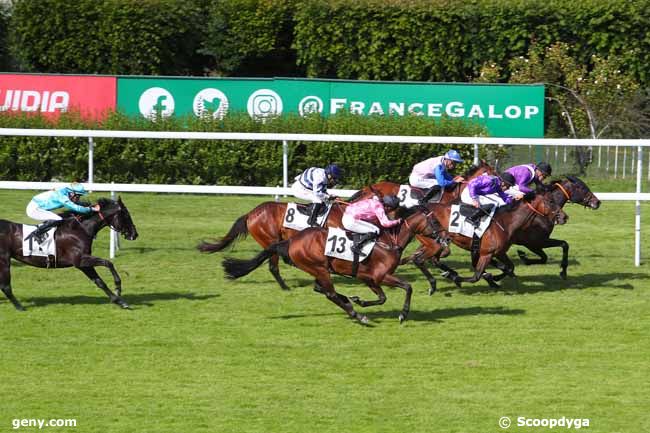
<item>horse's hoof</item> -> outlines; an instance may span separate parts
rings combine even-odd
[[[458,276],[456,276],[452,278],[452,280],[458,289],[462,287],[462,282]]]
[[[406,314],[402,313],[399,316],[399,321],[401,325],[405,320],[406,322]]]
[[[432,283],[431,281],[431,286],[428,291],[428,295],[431,296],[435,293],[437,289],[437,285],[435,281],[433,281]]]
[[[559,274],[562,279],[565,280],[567,279],[567,272],[565,271],[561,271],[560,274]]]
[[[360,315],[356,317],[360,323],[364,325],[368,325],[369,323],[369,319],[364,315]]]

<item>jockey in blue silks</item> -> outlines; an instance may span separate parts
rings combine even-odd
[[[454,150],[450,150],[444,155],[428,159],[415,164],[409,177],[409,184],[414,187],[423,188],[426,192],[422,201],[425,202],[437,191],[441,188],[445,188],[456,183],[453,176],[448,172],[455,169],[457,163],[462,163],[463,161],[458,151]]]
[[[89,207],[78,205],[79,198],[87,193],[86,189],[80,183],[72,183],[72,184],[48,191],[40,193],[32,198],[28,204],[26,210],[26,215],[35,220],[44,221],[28,237],[33,237],[40,242],[43,236],[51,227],[55,227],[62,222],[62,217],[56,213],[51,211],[61,208],[64,208],[77,213],[83,214],[100,211],[99,204]]]
[[[291,188],[295,197],[312,202],[312,209],[307,223],[315,227],[317,216],[324,206],[324,202],[335,198],[327,192],[328,187],[333,186],[341,180],[342,176],[342,170],[337,164],[331,164],[324,168],[312,167],[307,169],[296,178]]]

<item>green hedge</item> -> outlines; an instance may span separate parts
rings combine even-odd
[[[616,55],[623,56],[626,65],[642,82],[649,84],[650,77],[650,3],[646,0],[638,1],[585,0],[570,2],[563,0],[432,0],[423,1],[351,0],[306,0],[297,4],[294,47],[296,47],[299,65],[306,68],[309,77],[332,77],[350,79],[435,81],[467,81],[478,75],[480,67],[486,62],[494,62],[507,72],[508,59],[526,54],[532,41],[543,47],[559,41],[566,42],[573,46],[572,54],[580,63],[589,64],[593,53],[605,57]]]
[[[508,79],[508,60],[526,54],[532,42],[543,47],[564,41],[573,47],[571,54],[580,64],[590,65],[593,53],[605,58],[616,55],[644,86],[650,85],[650,0],[585,0],[569,2],[562,0],[166,0],[14,0],[13,15],[5,33],[11,35],[11,52],[21,72],[130,74],[264,76],[303,76],[327,78],[465,82],[477,77],[483,63],[493,62],[504,71],[503,81]],[[4,48],[2,43],[3,19],[0,12],[0,62]]]
[[[186,184],[260,185],[274,186],[282,183],[282,141],[242,141],[111,139],[95,139],[95,182],[116,182]],[[193,119],[167,119],[154,122],[113,114],[100,125],[85,122],[68,113],[55,125],[59,128],[73,129],[100,128],[114,130],[176,130],[230,132],[255,132],[451,136],[471,136],[485,133],[483,128],[454,119],[433,120],[417,116],[399,117],[360,116],[348,114],[338,114],[329,118],[286,116],[263,123],[254,121],[246,114],[231,114],[221,121],[209,121]],[[295,175],[308,166],[323,166],[331,161],[343,165],[346,172],[345,185],[352,187],[359,187],[381,179],[406,180],[413,163],[448,150],[450,145],[416,145],[369,143],[323,143],[291,142],[289,159],[290,175]],[[0,142],[0,178],[5,180],[48,181],[52,179],[68,179],[87,176],[87,139],[78,138],[20,137],[6,136]],[[36,116],[2,114],[0,118],[0,127],[39,128],[55,126]],[[471,161],[471,149],[467,147],[460,151]]]
[[[201,5],[205,1],[193,0],[149,0],[129,1],[107,0],[14,0],[10,29],[12,53],[21,71],[31,72],[122,74],[159,74],[182,75],[190,73],[201,73],[208,59],[197,54],[198,46],[204,38],[205,19]]]

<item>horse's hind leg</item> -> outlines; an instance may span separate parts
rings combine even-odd
[[[5,295],[11,302],[17,310],[21,311],[25,311],[25,309],[20,302],[16,299],[14,295],[11,287],[10,264],[10,258],[6,258],[2,257],[4,258],[0,258],[0,288]]]
[[[109,298],[111,302],[116,304],[126,309],[131,307],[122,299],[120,295],[116,295],[110,290],[106,284],[98,274],[94,268],[90,266],[80,267],[79,268],[89,279],[95,283],[97,287],[104,291]]]
[[[410,311],[410,306],[412,294],[412,288],[410,284],[403,280],[402,280],[391,274],[387,274],[382,278],[382,283],[392,287],[399,287],[405,290],[405,298],[402,310],[399,317],[400,324],[405,321]]]
[[[371,281],[366,281],[371,290],[378,296],[378,299],[373,301],[366,301],[361,299],[357,296],[352,296],[348,298],[358,305],[362,307],[366,307],[379,305],[383,305],[386,300],[386,296],[384,292],[380,286]]]
[[[327,276],[322,276],[316,280],[316,286],[321,288],[327,299],[334,303],[346,312],[351,317],[363,324],[368,324],[367,316],[357,313],[354,309],[350,301],[347,297],[336,292],[327,272],[326,270]]]
[[[279,259],[279,255],[272,255],[269,261],[269,269],[271,273],[277,282],[283,290],[291,290],[284,281],[279,272],[279,265],[278,267]]]

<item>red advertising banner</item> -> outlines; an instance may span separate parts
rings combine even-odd
[[[0,74],[0,112],[39,112],[48,117],[55,117],[64,112],[79,112],[84,118],[99,119],[103,118],[108,111],[116,110],[116,91],[117,81],[116,77],[105,77],[62,75],[34,75]]]

